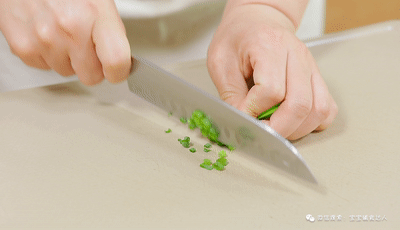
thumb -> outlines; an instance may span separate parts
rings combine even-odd
[[[96,50],[97,55],[102,65],[104,75],[107,80],[113,83],[120,82],[124,80],[128,77],[131,66],[131,52],[129,43],[126,35],[125,28],[120,18],[114,2],[110,0],[106,2],[102,9],[99,9],[99,17],[96,21],[93,28],[92,37]]]

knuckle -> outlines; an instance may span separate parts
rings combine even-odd
[[[37,47],[34,44],[34,43],[29,40],[25,39],[22,39],[17,42],[11,42],[10,45],[11,52],[22,59],[28,59],[37,58],[37,57],[39,54]]]
[[[92,1],[84,0],[85,1],[80,1],[81,5],[81,9],[90,14],[95,14],[99,12],[97,4]]]
[[[63,12],[61,12],[58,15],[56,20],[61,29],[69,34],[74,34],[84,32],[88,30],[89,29],[87,28],[92,26],[92,20],[91,20],[96,13],[96,9],[89,4],[82,4],[82,6],[77,9],[73,11],[71,10]]]
[[[299,98],[294,101],[288,103],[288,107],[290,111],[293,111],[294,115],[295,113],[297,117],[302,118],[307,117],[310,113],[312,109],[312,101],[308,99],[303,98]]]
[[[336,115],[337,115],[339,110],[338,106],[336,102],[333,102],[332,110],[336,117]]]
[[[238,101],[238,94],[239,96],[238,89],[234,86],[227,86],[224,90],[219,92],[219,95],[222,100],[235,107],[238,108],[240,103],[242,102]]]
[[[74,34],[78,29],[79,31],[82,22],[76,17],[74,17],[70,15],[63,15],[58,18],[58,22],[62,30],[70,34]]]
[[[211,77],[216,77],[222,74],[224,71],[223,67],[227,60],[227,59],[223,50],[220,50],[220,48],[216,48],[208,53],[207,62],[206,61],[207,68]]]
[[[335,118],[337,115],[339,111],[338,106],[336,103],[337,102],[333,102],[330,113],[333,114],[333,118]]]
[[[219,48],[221,47],[210,46],[210,48],[208,51],[207,63],[207,67],[215,67],[219,65],[219,63],[220,63],[225,60],[225,56],[223,53],[223,49]]]
[[[330,110],[328,116],[324,119],[323,119],[321,124],[314,130],[316,131],[321,131],[327,129],[333,122],[338,113],[338,108],[337,104],[333,101],[333,102],[330,107]]]
[[[235,90],[236,89],[229,88],[219,93],[220,94],[220,98],[225,101],[231,101],[233,100],[230,100],[235,98],[237,94]]]
[[[285,89],[282,85],[275,82],[271,82],[264,86],[263,85],[263,90],[268,96],[268,98],[267,99],[272,101],[276,104],[283,101],[285,97]]]
[[[331,107],[329,106],[328,102],[318,102],[320,103],[315,103],[314,108],[316,112],[316,114],[322,119],[320,120],[325,120],[329,116],[331,111]]]
[[[234,91],[230,90],[225,90],[227,91],[220,92],[220,98],[224,101],[232,101],[230,100],[236,96],[234,95],[236,95]]]
[[[39,40],[40,41],[43,43],[48,45],[52,43],[52,34],[54,30],[52,30],[50,26],[46,24],[42,25],[38,25],[36,28],[36,32]]]

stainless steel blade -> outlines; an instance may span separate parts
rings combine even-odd
[[[140,57],[135,57],[134,59],[132,72],[128,79],[128,85],[130,90],[142,98],[167,111],[172,112],[173,116],[179,117],[189,117],[194,110],[199,109],[205,112],[217,126],[220,131],[220,139],[223,143],[230,144],[243,151],[256,160],[262,161],[274,166],[296,176],[311,182],[317,183],[316,179],[295,147],[287,140],[274,131],[274,130],[262,122],[238,110],[232,106],[175,76],[165,71],[154,64]]]

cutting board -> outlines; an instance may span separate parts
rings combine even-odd
[[[204,158],[216,159],[220,148],[214,146],[211,153],[202,152],[202,145],[208,142],[166,113],[129,93],[126,84],[112,85],[106,83],[90,88],[75,82],[52,86],[2,93],[0,99],[0,229],[70,229],[74,228],[187,229],[394,229],[399,226],[400,201],[398,140],[400,136],[399,114],[400,56],[400,21],[393,21],[330,35],[307,43],[317,61],[323,76],[339,107],[339,113],[333,125],[325,131],[311,134],[293,143],[297,148],[319,181],[318,185],[309,184],[288,176],[274,169],[243,158],[240,150],[228,154],[229,164],[225,171],[208,171],[198,167]],[[216,90],[209,77],[204,60],[164,67],[216,96]],[[182,147],[176,139],[189,135],[198,151],[194,154]],[[164,133],[169,127],[173,132]]]

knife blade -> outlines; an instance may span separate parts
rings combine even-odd
[[[216,124],[220,132],[220,141],[226,144],[232,145],[248,154],[250,157],[276,167],[297,177],[313,183],[318,183],[304,160],[295,147],[286,139],[281,136],[270,127],[264,123],[248,115],[214,96],[170,73],[157,66],[149,61],[139,57],[133,57],[132,71],[127,81],[130,91],[142,98],[161,108],[177,117],[189,117],[194,110],[201,110],[210,117],[214,124]]]

